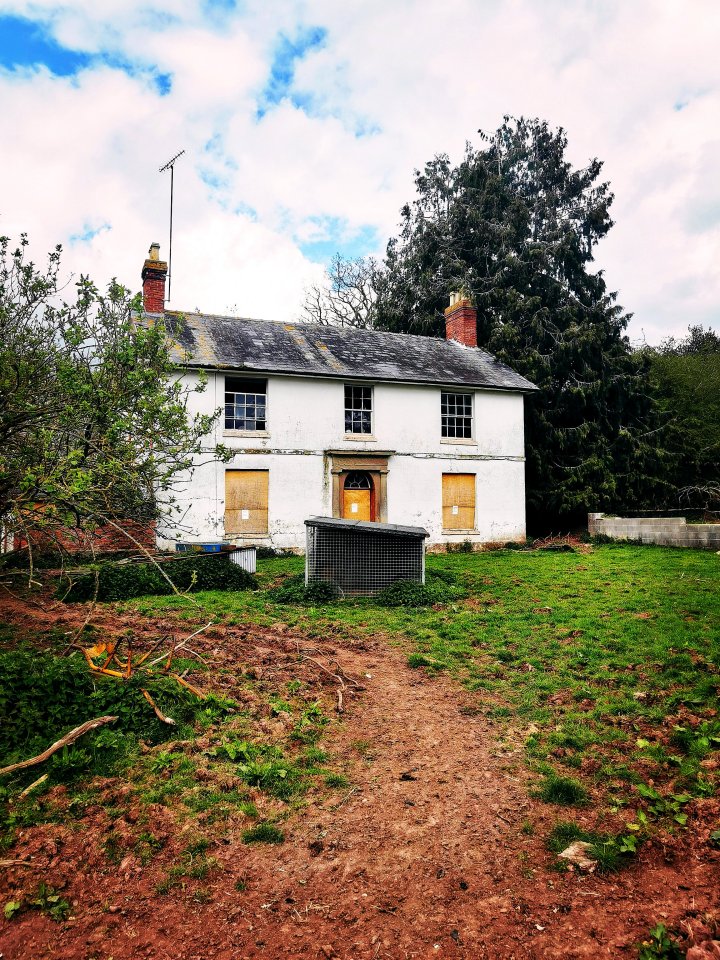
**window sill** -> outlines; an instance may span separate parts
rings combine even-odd
[[[476,440],[472,438],[440,438],[440,444],[453,445],[476,446],[478,445]]]
[[[230,533],[225,535],[225,539],[232,542],[234,544],[238,541],[250,541],[254,542],[259,540],[266,541],[270,541],[270,537],[269,533],[251,533]]]
[[[477,535],[479,531],[475,529],[447,529],[443,528],[441,531],[442,535]]]
[[[358,434],[350,433],[346,433],[343,438],[345,441],[366,442],[377,442],[377,438],[373,435],[356,433]]]
[[[269,431],[256,431],[240,430],[224,429],[222,433],[223,437],[242,437],[269,438],[270,436]]]

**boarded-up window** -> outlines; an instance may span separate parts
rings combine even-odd
[[[268,530],[268,484],[269,472],[265,470],[228,470],[225,474],[225,534],[266,534]]]
[[[442,496],[443,530],[473,530],[475,526],[475,498],[476,474],[442,474]]]

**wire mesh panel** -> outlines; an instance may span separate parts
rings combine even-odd
[[[307,535],[306,582],[325,581],[333,583],[346,595],[373,595],[398,580],[413,580],[424,583],[424,540],[428,535],[425,529],[366,522],[316,518],[306,521]]]

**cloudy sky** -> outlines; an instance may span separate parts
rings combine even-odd
[[[573,164],[601,157],[617,198],[612,210],[616,225],[598,251],[597,263],[633,317],[629,335],[653,343],[696,322],[720,329],[720,5],[718,0],[248,0],[64,0],[0,0],[0,97],[3,133],[0,155],[0,234],[29,233],[36,260],[61,241],[67,272],[88,273],[99,283],[114,275],[135,290],[150,241],[158,240],[167,253],[169,177],[157,169],[181,148],[186,152],[176,165],[172,306],[281,320],[297,318],[304,286],[322,274],[324,262],[337,250],[351,256],[380,252],[397,225],[399,207],[413,196],[412,171],[439,151],[459,160],[466,139],[478,144],[477,129],[495,130],[505,114],[538,116],[567,129]]]

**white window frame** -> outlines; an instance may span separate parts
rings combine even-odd
[[[373,386],[365,383],[354,383],[350,382],[343,385],[343,403],[344,433],[347,438],[358,439],[371,439],[374,435],[374,422],[375,418],[374,405],[374,390]],[[348,429],[347,426],[347,415],[349,411],[351,415],[351,429],[353,425],[352,420],[352,414],[356,413],[361,414],[366,412],[366,408],[361,406],[357,407],[353,406],[348,407],[347,402],[347,390],[368,390],[369,394],[369,431]],[[354,398],[351,398],[351,403],[355,402]]]
[[[226,436],[252,436],[265,437],[269,435],[267,428],[268,418],[269,380],[265,377],[246,376],[241,373],[235,374],[228,373],[223,376],[223,387],[224,407],[223,420],[224,428],[222,433]],[[227,426],[227,396],[229,392],[236,396],[243,391],[231,391],[226,388],[230,380],[240,380],[249,383],[255,382],[265,387],[264,391],[258,391],[255,396],[265,395],[264,413],[264,428],[258,429],[231,427]],[[233,420],[241,419],[233,416]],[[249,391],[244,391],[247,396]],[[251,418],[241,418],[246,420]]]
[[[475,443],[475,393],[468,391],[442,389],[440,396],[440,438],[442,443],[451,443],[470,444]],[[443,408],[443,401],[445,396],[456,397],[464,397],[469,399],[470,414],[444,413]],[[451,418],[460,419],[469,419],[470,423],[470,431],[469,436],[454,436],[444,433],[445,423],[445,418]]]

